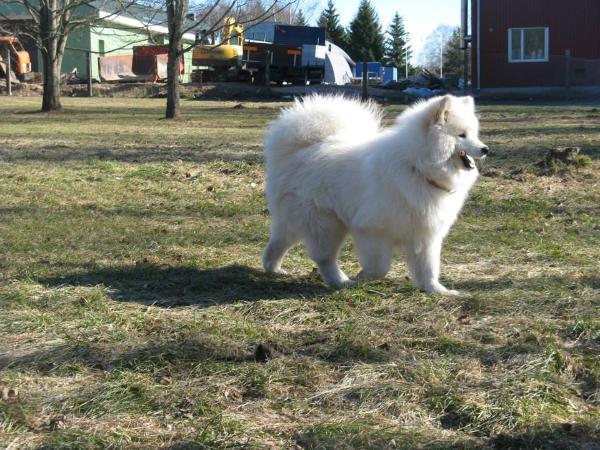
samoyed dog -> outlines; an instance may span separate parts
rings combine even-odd
[[[389,128],[382,129],[381,114],[375,105],[334,96],[313,96],[297,102],[270,125],[265,144],[266,170],[266,194],[272,219],[270,239],[263,256],[264,270],[273,273],[281,272],[282,260],[290,248],[301,241],[305,244],[308,254],[318,266],[323,279],[331,288],[340,288],[354,284],[337,264],[340,248],[349,233],[353,238],[361,268],[358,281],[383,278],[389,270],[394,250],[399,249],[405,254],[412,283],[421,290],[431,293],[454,294],[458,292],[446,289],[439,281],[441,247],[444,238],[455,221],[471,187],[479,174],[473,159],[486,157],[490,150],[478,138],[478,125],[473,98],[447,95],[418,103],[404,111]]]

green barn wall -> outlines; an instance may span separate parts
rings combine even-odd
[[[126,54],[132,54],[133,46],[149,45],[149,38],[147,33],[132,29],[119,28],[111,26],[106,26],[98,25],[91,28],[91,49],[94,53],[92,58],[93,62],[92,73],[93,78],[99,80],[99,68],[98,59],[101,55],[101,50],[100,41],[104,42],[104,56]]]
[[[66,46],[61,69],[63,73],[69,73],[76,68],[80,77],[87,77],[87,53],[90,48],[90,30],[89,26],[85,26],[72,31],[69,35]]]
[[[94,52],[92,74],[93,78],[99,79],[99,69],[98,58],[100,57],[101,47],[100,42],[103,41],[104,51],[104,55],[108,55],[131,54],[134,46],[158,44],[162,45],[169,42],[163,35],[155,36],[152,41],[147,32],[128,28],[115,27],[110,24],[104,25],[97,25],[91,28],[91,50]],[[185,55],[185,74],[183,78],[185,82],[190,81],[190,76],[192,68],[191,59],[191,51]]]

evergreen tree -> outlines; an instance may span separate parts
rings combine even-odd
[[[408,67],[408,72],[411,73],[410,61],[412,54],[412,52],[408,43],[408,34],[405,30],[403,20],[397,12],[396,12],[388,29],[385,44],[384,63],[388,66],[392,66],[397,68],[399,72],[399,76],[403,77],[406,73],[407,65]]]
[[[464,51],[466,50],[461,49],[462,43],[462,38],[461,29],[458,27],[453,30],[452,34],[444,47],[444,74],[449,74],[456,75],[460,77],[464,77]]]
[[[364,61],[381,61],[384,53],[384,39],[378,16],[375,10],[368,0],[361,0],[357,13],[350,25],[349,34],[348,50],[352,58],[357,62]]]
[[[306,19],[303,12],[301,8],[299,8],[296,13],[294,19],[294,25],[301,26],[306,26],[307,24]]]
[[[324,10],[319,17],[317,21],[317,25],[318,27],[327,28],[327,19],[325,15],[325,10]],[[329,38],[328,34],[327,37]]]
[[[335,44],[343,48],[347,48],[347,35],[346,31],[339,21],[339,15],[335,7],[333,0],[328,0],[327,8],[322,12],[318,22],[319,26],[325,27],[327,36],[328,39]]]

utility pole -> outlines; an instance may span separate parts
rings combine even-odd
[[[443,38],[444,37],[440,36],[440,78],[443,78]]]
[[[405,44],[405,78],[408,78],[408,48]]]
[[[471,40],[471,36],[469,35],[468,18],[468,0],[461,0],[461,48],[463,51],[463,74],[463,85],[464,83],[463,89],[465,93],[468,92],[469,68],[469,45]]]

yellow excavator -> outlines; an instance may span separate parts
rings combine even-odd
[[[194,78],[198,78],[200,74],[204,79],[208,78],[225,79],[238,76],[242,63],[244,35],[244,27],[238,24],[236,19],[232,17],[227,17],[224,22],[222,42],[219,44],[200,44],[194,47],[192,54],[192,65],[201,67],[196,71]]]
[[[11,61],[11,79],[16,75],[16,76],[19,81],[28,81],[32,76],[31,62],[29,53],[25,50],[17,37],[12,35],[0,36],[0,76],[5,76],[7,68],[7,60],[6,62],[7,50]]]

